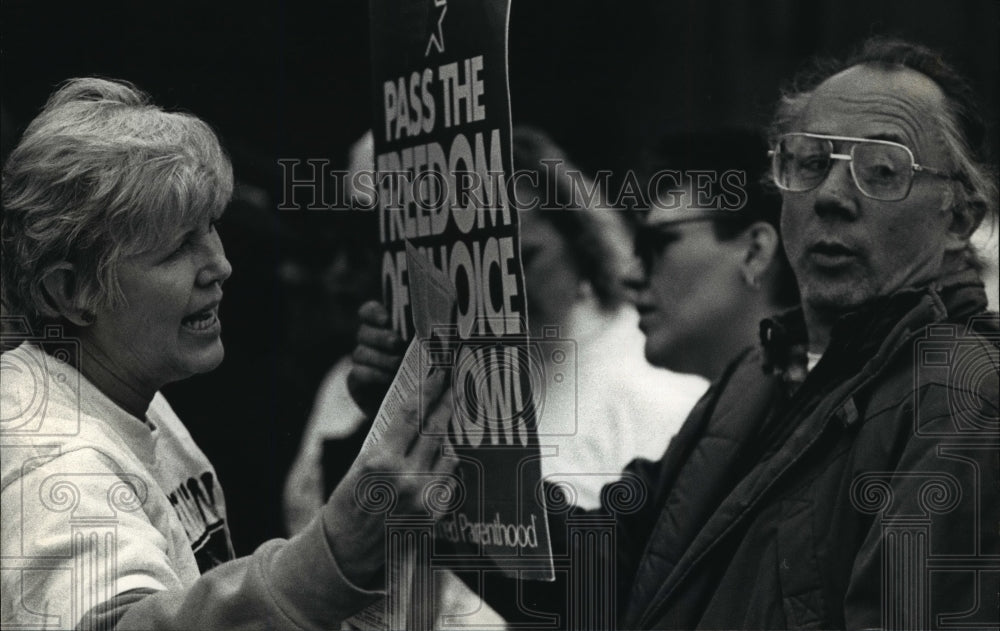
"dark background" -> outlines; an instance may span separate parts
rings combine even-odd
[[[513,0],[510,24],[510,69],[514,123],[532,122],[549,131],[584,167],[625,167],[638,146],[664,131],[727,125],[754,125],[766,120],[780,83],[813,53],[837,54],[871,33],[900,34],[943,49],[974,81],[990,112],[998,106],[999,12],[996,0],[963,1],[923,0],[730,1],[716,0],[663,1]],[[70,76],[97,74],[130,79],[164,105],[191,110],[215,125],[236,159],[239,177],[264,185],[276,183],[276,157],[326,157],[343,164],[348,145],[369,126],[369,100],[367,3],[359,1],[298,3],[252,0],[237,3],[35,2],[6,0],[2,6],[3,103],[16,128],[31,119],[55,83]]]
[[[149,92],[160,105],[188,110],[211,122],[232,154],[237,178],[263,194],[241,215],[228,214],[222,233],[236,272],[227,286],[225,308],[227,359],[220,371],[168,389],[168,395],[218,469],[227,494],[237,551],[245,554],[263,539],[282,534],[278,503],[283,478],[323,371],[350,346],[350,339],[326,326],[337,310],[318,296],[317,274],[335,249],[375,231],[332,213],[269,210],[281,195],[278,158],[328,158],[334,166],[345,166],[348,147],[370,124],[367,4],[359,1],[300,3],[255,0],[237,3],[39,2],[5,0],[2,7],[3,156],[57,83],[71,76],[96,75],[128,79]],[[996,1],[868,0],[663,1],[513,0],[510,24],[510,75],[514,124],[531,123],[548,131],[584,169],[633,167],[643,148],[665,132],[763,124],[783,82],[812,54],[840,54],[870,34],[898,34],[945,50],[982,96],[986,112],[995,112],[1000,98],[1000,6]],[[995,148],[996,126],[989,131]]]

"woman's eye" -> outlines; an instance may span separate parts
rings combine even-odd
[[[169,251],[163,259],[163,261],[170,261],[180,256],[192,246],[194,237],[190,232],[186,236]]]
[[[177,256],[181,254],[189,248],[191,244],[191,240],[190,237],[186,237],[173,249],[168,258],[172,258]]]
[[[189,249],[197,244],[199,240],[214,233],[217,233],[221,218],[217,218],[209,221],[204,228],[200,228],[187,232],[182,239],[170,252],[164,259],[166,261],[176,258],[183,254]]]

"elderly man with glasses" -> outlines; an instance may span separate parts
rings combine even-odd
[[[616,514],[615,546],[604,560],[616,570],[615,591],[582,599],[562,585],[522,584],[516,598],[495,591],[484,595],[505,616],[538,621],[532,611],[566,608],[562,625],[584,626],[580,614],[598,612],[597,625],[632,629],[755,628],[996,628],[1000,567],[998,344],[1000,330],[995,313],[987,313],[977,254],[968,241],[985,215],[997,213],[996,180],[976,150],[985,132],[966,83],[931,49],[896,40],[872,40],[844,64],[808,75],[782,98],[772,128],[772,177],[782,194],[781,236],[799,288],[801,307],[762,322],[760,349],[730,363],[694,410],[660,462],[635,461],[628,470],[643,480],[648,492],[642,505]]]
[[[853,59],[782,98],[772,129],[773,181],[782,191],[781,235],[800,290],[802,308],[763,322],[761,351],[730,367],[694,412],[661,462],[632,465],[648,484],[652,497],[638,513],[619,518],[617,561],[619,625],[623,628],[924,628],[963,623],[983,627],[997,624],[996,596],[1000,582],[998,531],[998,329],[995,315],[985,316],[986,301],[969,238],[986,213],[996,213],[996,183],[973,149],[984,133],[967,86],[933,51],[903,42],[871,41]]]

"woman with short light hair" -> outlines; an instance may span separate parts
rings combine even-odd
[[[265,542],[251,557],[234,560],[221,487],[212,467],[159,391],[164,385],[213,369],[224,359],[219,313],[223,284],[232,272],[215,227],[233,191],[232,167],[210,126],[190,114],[163,111],[129,83],[90,78],[69,80],[54,93],[11,154],[3,170],[2,271],[4,313],[19,318],[22,343],[0,356],[0,416],[3,422],[2,492],[4,577],[1,591],[5,625],[104,628],[334,628],[377,596],[384,560],[384,513],[375,510],[362,491],[375,474],[392,480],[397,508],[418,508],[428,477],[417,472],[449,473],[455,462],[440,456],[440,438],[451,414],[443,378],[428,378],[423,408],[415,392],[387,428],[378,450],[363,452],[315,519],[293,540]],[[240,419],[218,419],[238,433]],[[416,429],[424,415],[431,431],[421,435]]]

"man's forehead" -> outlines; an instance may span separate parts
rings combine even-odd
[[[934,121],[944,114],[945,97],[939,86],[927,76],[908,68],[894,68],[869,65],[858,65],[847,69],[826,80],[816,88],[800,118],[800,124],[808,128],[801,131],[870,137],[899,135],[899,140],[916,142],[929,140],[928,135],[935,131]]]

